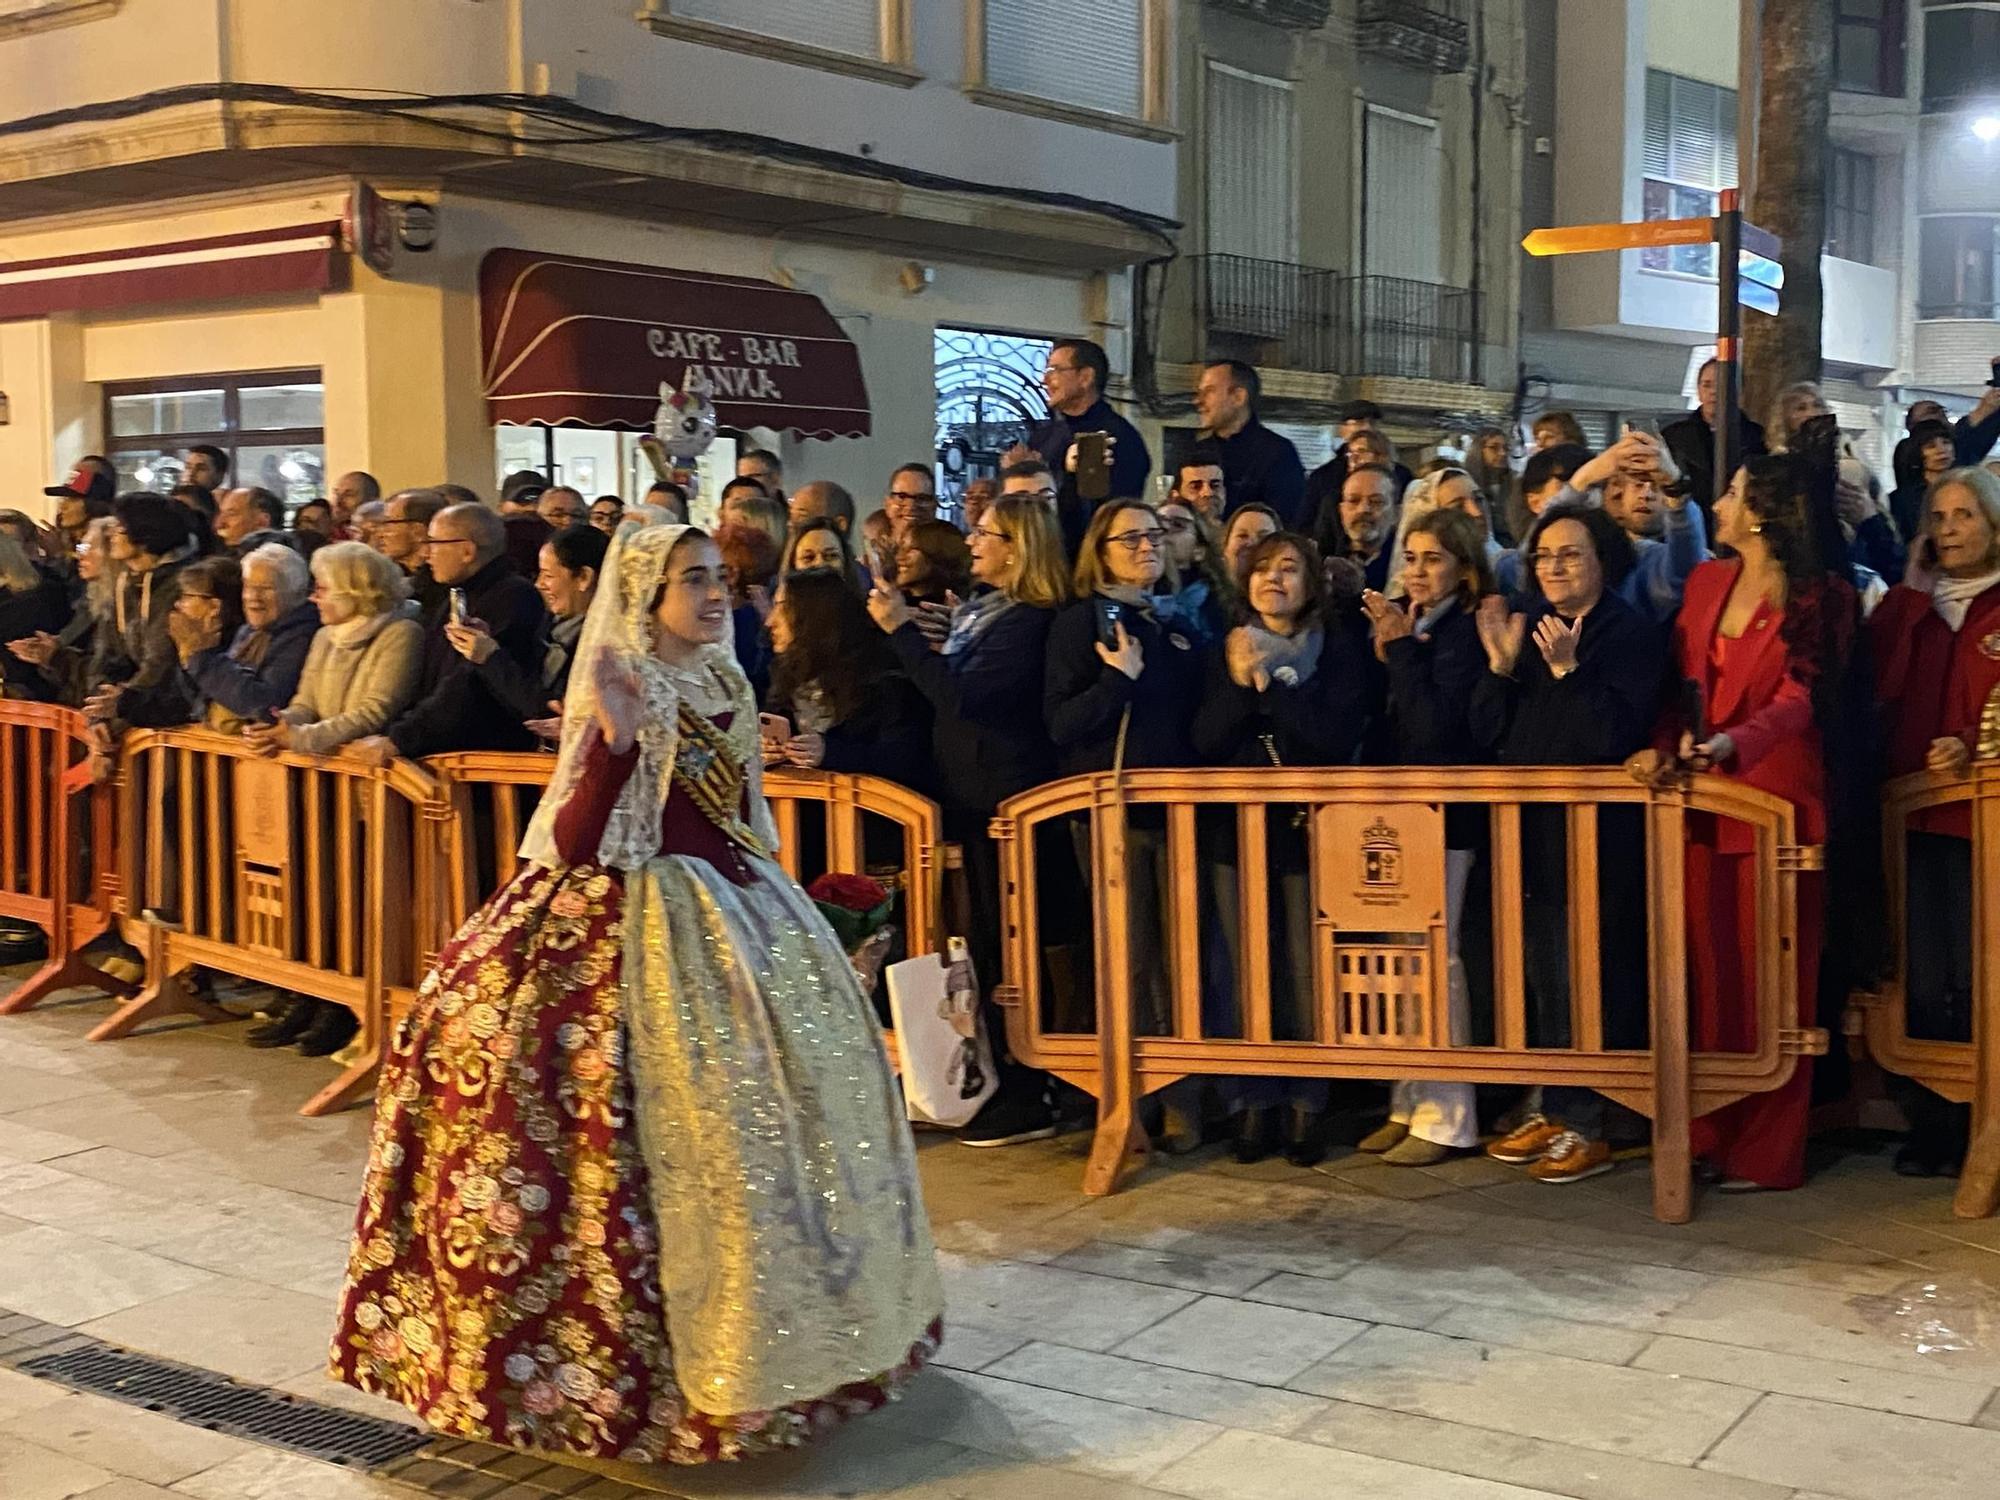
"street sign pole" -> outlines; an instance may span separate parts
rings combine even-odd
[[[1714,478],[1711,500],[1719,500],[1734,480],[1734,456],[1739,430],[1740,391],[1739,386],[1741,318],[1738,280],[1742,227],[1739,190],[1733,188],[1721,190],[1715,229],[1718,299]]]

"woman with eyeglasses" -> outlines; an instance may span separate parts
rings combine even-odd
[[[184,572],[167,626],[184,673],[196,652],[225,640],[233,640],[243,623],[243,573],[239,563],[233,556],[219,555],[199,559]],[[236,734],[243,720],[226,709],[211,713],[212,704],[204,704],[197,688],[190,696],[190,722],[202,722],[222,733]]]
[[[205,723],[223,733],[238,734],[246,723],[265,723],[292,701],[321,618],[309,599],[310,577],[307,564],[291,547],[269,542],[245,555],[240,564],[241,626],[231,634],[223,617],[200,618],[193,614],[175,615],[175,643],[182,653],[183,666],[207,702]]]
[[[1502,764],[1526,766],[1620,764],[1649,740],[1665,687],[1665,648],[1658,631],[1615,591],[1634,563],[1630,540],[1602,510],[1558,502],[1539,513],[1524,542],[1529,590],[1520,602],[1489,596],[1475,619],[1488,664],[1468,703],[1472,733],[1484,753]],[[1634,806],[1610,806],[1599,809],[1598,866],[1604,1047],[1613,1050],[1645,1046],[1648,1022],[1643,822]],[[1523,807],[1521,819],[1522,900],[1530,1046],[1571,1047],[1567,807],[1553,804]],[[1486,1149],[1494,1160],[1527,1165],[1538,1180],[1567,1184],[1612,1169],[1603,1098],[1588,1089],[1550,1087],[1542,1092],[1542,1107]]]
[[[1162,611],[1156,589],[1164,582],[1169,593],[1178,583],[1167,556],[1166,531],[1153,507],[1140,501],[1113,501],[1099,508],[1085,529],[1072,579],[1079,599],[1060,614],[1049,631],[1043,709],[1061,777],[1108,770],[1190,766],[1198,763],[1190,733],[1205,674],[1204,654],[1192,632]],[[1134,807],[1127,814],[1127,842],[1135,1021],[1141,1034],[1165,1034],[1171,1013],[1170,987],[1164,962],[1166,851],[1164,815],[1158,807]],[[1089,1029],[1085,1004],[1091,963],[1079,963],[1075,1017],[1056,1016],[1058,1029]],[[1092,869],[1088,819],[1072,823],[1078,866],[1090,887],[1104,877]],[[1176,1118],[1169,1128],[1177,1143],[1198,1130],[1191,1122]]]
[[[1345,621],[1328,618],[1324,570],[1315,544],[1300,534],[1280,532],[1259,543],[1248,556],[1247,616],[1227,636],[1222,650],[1208,653],[1206,682],[1191,732],[1203,764],[1229,766],[1335,766],[1353,763],[1380,704],[1380,678],[1362,635]],[[1283,1041],[1315,1039],[1309,840],[1301,810],[1274,805],[1264,815],[1273,914],[1269,925],[1272,1038]],[[1249,1035],[1236,1000],[1244,962],[1234,807],[1201,808],[1198,824],[1214,922],[1223,942],[1204,946],[1204,1031],[1229,1036]],[[1222,1089],[1237,1120],[1234,1154],[1239,1162],[1255,1162],[1282,1147],[1295,1166],[1310,1167],[1325,1156],[1324,1116],[1329,1089],[1325,1080],[1237,1079]]]
[[[920,629],[914,614],[893,584],[877,583],[867,600],[870,614],[933,712],[931,750],[945,835],[962,848],[971,908],[970,942],[979,983],[988,990],[1000,981],[1000,936],[1003,912],[998,853],[987,828],[999,802],[1050,779],[1055,754],[1040,715],[1033,710],[1043,690],[1043,667],[1051,622],[1070,597],[1060,534],[1052,508],[1037,499],[1005,495],[995,501],[968,537],[972,560],[972,591],[953,613],[948,635],[935,651]],[[1057,1129],[1048,1076],[1005,1061],[1005,1029],[990,1003],[983,1012],[1000,1066],[1000,1089],[958,1136],[963,1145],[996,1147],[1051,1136]]]

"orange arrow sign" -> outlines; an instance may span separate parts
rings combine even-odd
[[[1530,232],[1521,243],[1528,253],[1540,256],[1707,243],[1715,239],[1715,219],[1705,217],[1545,228]]]

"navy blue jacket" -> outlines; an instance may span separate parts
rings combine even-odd
[[[1074,417],[1057,412],[1032,430],[1027,443],[1047,463],[1056,478],[1058,490],[1058,515],[1069,554],[1075,556],[1091,516],[1102,500],[1084,500],[1076,491],[1076,476],[1065,469],[1068,450],[1079,434],[1103,432],[1113,436],[1109,499],[1145,499],[1152,460],[1137,429],[1100,397],[1089,409]]]
[[[530,751],[538,745],[518,714],[496,694],[471,662],[452,647],[444,632],[449,594],[442,608],[426,613],[417,699],[386,731],[401,756],[411,759],[462,750]],[[533,671],[538,663],[548,614],[538,593],[503,553],[463,583],[469,616],[482,621],[499,646],[525,671]]]
[[[1614,593],[1607,591],[1584,619],[1575,671],[1556,681],[1534,639],[1536,623],[1554,611],[1544,600],[1516,600],[1527,616],[1525,639],[1510,678],[1484,670],[1471,696],[1468,719],[1475,740],[1495,761],[1520,765],[1577,765],[1618,763],[1647,744],[1661,705],[1666,672],[1666,645],[1657,629]]]
[[[269,629],[269,643],[261,664],[253,667],[236,660],[231,653],[256,631],[245,624],[227,649],[218,647],[195,654],[185,668],[203,697],[246,721],[264,724],[294,699],[311,643],[321,624],[318,608],[309,602],[300,604],[273,623]]]
[[[1016,604],[1002,613],[961,651],[949,657],[933,651],[914,623],[905,624],[888,638],[901,664],[933,709],[932,746],[941,805],[951,810],[988,814],[1004,799],[1050,779],[1055,755],[1036,705],[1041,699],[1046,641],[1055,610]]]
[[[1253,418],[1233,437],[1214,439],[1222,454],[1228,510],[1258,502],[1271,506],[1283,520],[1286,530],[1301,531],[1312,521],[1305,507],[1306,477],[1297,451],[1290,441]]]
[[[1059,774],[1068,775],[1113,769],[1120,725],[1128,707],[1132,712],[1125,740],[1125,768],[1180,767],[1197,764],[1189,732],[1204,680],[1203,654],[1186,628],[1177,622],[1165,626],[1141,611],[1126,611],[1127,630],[1142,647],[1143,667],[1136,681],[1103,661],[1097,654],[1097,611],[1093,598],[1064,607],[1049,629],[1043,702],[1049,737],[1055,746]]]
[[[1353,763],[1380,708],[1380,675],[1364,638],[1356,631],[1335,626],[1325,630],[1320,659],[1312,676],[1296,686],[1273,685],[1262,691],[1237,684],[1229,673],[1224,648],[1209,653],[1206,687],[1191,733],[1196,748],[1205,764],[1251,766],[1274,764],[1262,741],[1267,734],[1280,764],[1291,766],[1335,766]]]

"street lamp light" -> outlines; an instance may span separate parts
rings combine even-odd
[[[2000,115],[1983,115],[1973,121],[1971,127],[1972,134],[1982,142],[1990,144],[2000,140]]]

